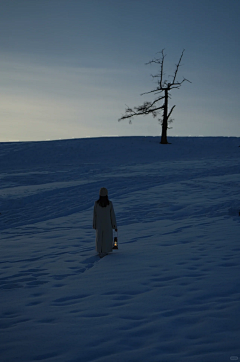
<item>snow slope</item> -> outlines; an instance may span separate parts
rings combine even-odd
[[[239,237],[240,219],[239,215],[240,205],[239,185],[240,177],[240,138],[170,138],[172,145],[160,145],[157,137],[124,137],[68,140],[45,142],[0,143],[0,170],[1,178],[0,201],[1,256],[0,283],[0,361],[94,362],[225,362],[240,359],[240,246]],[[101,260],[96,254],[92,224],[93,205],[101,186],[107,187],[116,212],[119,230],[119,249]]]

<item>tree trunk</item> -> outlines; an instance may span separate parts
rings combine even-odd
[[[161,142],[159,143],[164,144],[168,144],[167,137],[168,119],[168,89],[166,89],[164,90],[165,94],[165,100],[163,114],[162,129]]]

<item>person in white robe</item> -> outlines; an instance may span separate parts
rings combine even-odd
[[[104,187],[100,189],[99,195],[99,199],[95,202],[94,206],[93,219],[93,227],[96,231],[96,250],[99,254],[100,257],[104,256],[111,252],[113,247],[113,230],[117,231],[117,225],[116,218],[112,202],[108,198],[108,190]]]

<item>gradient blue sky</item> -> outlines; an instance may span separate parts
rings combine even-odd
[[[19,141],[90,137],[109,135],[129,136],[134,135],[160,135],[160,127],[157,120],[150,116],[134,118],[132,126],[126,121],[118,122],[125,109],[125,105],[136,106],[152,97],[139,95],[153,89],[154,85],[151,75],[159,72],[155,65],[144,65],[164,48],[167,55],[165,59],[165,77],[172,74],[183,49],[185,51],[178,79],[187,78],[193,83],[184,83],[180,90],[173,90],[170,105],[175,104],[173,129],[169,130],[169,136],[240,136],[239,108],[240,72],[240,48],[239,44],[240,30],[240,0],[33,0],[0,0],[0,114],[1,126],[0,141],[18,140]]]

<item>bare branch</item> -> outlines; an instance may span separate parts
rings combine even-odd
[[[167,121],[168,120],[172,112],[175,107],[175,104],[171,109],[167,117]]]
[[[181,85],[184,81],[190,82],[188,83],[192,83],[192,82],[185,78],[184,78],[182,82],[181,81]]]
[[[174,75],[172,84],[176,83],[175,82],[179,67],[183,56],[183,54],[185,50],[184,48],[183,50],[178,63],[176,66],[175,74]]]
[[[161,89],[157,88],[153,90],[148,92],[143,92],[145,93],[140,94],[141,96],[146,94],[155,93],[155,94],[163,92],[164,89]],[[163,96],[162,98],[164,98]]]
[[[160,88],[162,88],[163,74],[163,70],[164,60],[166,55],[164,54],[164,50],[163,48],[161,52],[162,56],[161,58],[156,58],[152,60],[147,63],[146,64],[146,65],[154,63],[156,64],[160,64],[161,68],[161,71],[159,75],[153,76],[151,77],[159,77],[159,83],[158,81],[159,87]]]
[[[161,69],[161,75],[159,83],[159,85],[162,89],[162,83],[163,71],[163,67],[165,55],[164,54],[164,50],[162,50],[162,54]]]
[[[156,107],[151,107],[158,101],[156,100],[153,102],[146,102],[143,104],[137,107],[134,107],[134,109],[128,108],[125,111],[125,115],[123,116],[119,119],[117,120],[120,121],[126,119],[131,118],[135,116],[142,115],[147,115],[151,113],[154,116],[152,117],[156,117],[159,111],[164,108],[164,106]]]
[[[171,84],[171,85],[169,89],[170,90],[175,89],[179,89],[183,82],[188,81],[186,82],[192,83],[192,82],[185,78],[180,82]]]

